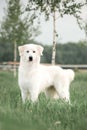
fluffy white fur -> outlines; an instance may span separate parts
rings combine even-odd
[[[69,87],[71,82],[74,78],[74,74],[73,70],[69,69],[67,70],[62,68],[58,66],[49,66],[41,65],[40,62],[40,56],[41,56],[43,51],[43,47],[39,45],[29,44],[25,44],[27,45],[20,46],[18,47],[19,51],[20,59],[19,73],[18,80],[21,92],[23,102],[25,102],[26,99],[31,99],[33,102],[37,100],[39,95],[41,92],[45,92],[46,96],[49,97],[56,99],[60,98],[66,100],[64,101],[70,102],[70,98]]]

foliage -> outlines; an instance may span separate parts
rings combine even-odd
[[[86,41],[82,42],[81,41],[78,43],[73,43],[61,44],[57,44],[56,57],[56,64],[87,64],[87,45]],[[4,43],[3,45],[4,42],[1,42],[0,40],[0,62],[7,61],[13,61],[13,46],[11,46],[9,42],[5,41],[5,45]],[[51,63],[52,47],[53,46],[47,45],[41,45],[44,46],[43,56],[41,58],[41,62],[44,63]],[[19,59],[19,56],[16,58]],[[36,44],[36,42],[33,43]]]
[[[6,39],[2,39],[2,41],[0,38],[0,62],[5,61],[10,61],[8,60],[13,61],[13,49],[14,51],[13,45],[9,43]]]
[[[1,25],[0,32],[0,43],[1,49],[4,51],[1,51],[2,55],[0,56],[4,59],[3,60],[7,61],[7,59],[11,60],[15,62],[17,61],[17,45],[20,44],[27,43],[33,40],[34,36],[39,34],[37,33],[39,32],[35,32],[38,30],[37,27],[35,28],[32,21],[33,14],[31,15],[28,14],[26,17],[26,14],[25,16],[21,7],[20,0],[16,0],[12,1],[13,0],[8,0],[7,3],[7,10],[5,18],[2,23]],[[7,47],[7,51],[3,50],[6,49],[3,47]],[[15,65],[14,67],[14,75],[15,73]],[[7,56],[4,55],[8,54],[7,55]],[[28,17],[29,16],[31,17]],[[25,18],[22,18],[23,17]],[[6,45],[3,45],[4,44]]]
[[[85,32],[87,37],[87,20],[85,26]],[[87,10],[87,5],[86,8]],[[86,1],[87,3],[87,0]]]
[[[54,100],[46,99],[45,95],[43,94],[40,95],[38,102],[37,102],[33,104],[30,102],[26,102],[26,104],[22,104],[20,92],[18,85],[17,77],[16,79],[14,78],[12,73],[10,72],[2,72],[1,70],[0,75],[0,129],[3,130],[20,130],[18,129],[25,130],[23,129],[30,130],[39,130],[37,129],[46,130],[59,130],[57,129],[64,130],[86,130],[87,128],[87,84],[87,72],[80,72],[76,73],[76,77],[72,84],[70,88],[71,100],[72,105],[67,104],[60,100],[56,101]]]
[[[87,22],[85,25],[85,30],[86,36],[87,38]]]
[[[78,24],[80,27],[81,28],[82,28],[81,23],[81,15],[80,15],[82,7],[87,4],[87,1],[85,0],[81,1],[73,0],[48,0],[44,1],[46,0],[29,0],[28,3],[26,10],[29,11],[33,11],[35,15],[34,19],[39,16],[36,14],[39,14],[44,13],[45,15],[46,20],[48,20],[52,13],[54,26],[53,29],[54,27],[53,34],[53,44],[52,57],[52,61],[51,59],[52,64],[55,64],[56,50],[56,36],[58,35],[56,31],[56,19],[60,17],[63,17],[65,15],[73,15],[77,20]],[[57,18],[56,15],[56,11],[57,13]]]
[[[8,42],[13,43],[15,39],[15,42],[16,40],[17,44],[21,44],[29,42],[31,40],[33,40],[34,36],[38,34],[38,33],[35,32],[38,30],[37,27],[35,28],[32,22],[33,13],[32,15],[27,14],[29,15],[26,16],[23,12],[23,9],[21,7],[20,0],[13,0],[15,1],[9,0],[7,4],[6,16],[5,17],[3,21],[2,21],[0,34],[0,38],[6,39]]]
[[[79,44],[68,43],[68,44],[60,46],[62,45],[59,45],[57,46],[58,50],[57,48],[56,62],[62,64],[87,64],[86,56],[87,54],[87,46],[85,45],[81,42],[79,42]]]
[[[80,19],[80,14],[82,6],[84,6],[86,3],[87,5],[86,0],[81,1],[83,2],[79,1],[79,2],[75,0],[52,0],[54,1],[50,0],[45,0],[47,1],[41,0],[31,0],[33,1],[29,0],[26,10],[31,11],[33,10],[34,12],[39,11],[40,14],[41,12],[45,14],[47,20],[49,18],[50,14],[54,12],[56,9],[56,13],[57,11],[62,18],[65,14],[69,15],[73,15],[77,18],[78,24]]]
[[[52,51],[52,47],[48,45],[45,45],[44,47],[43,56],[41,58],[41,62],[46,63],[51,63],[51,59]]]
[[[87,64],[87,57],[86,59],[87,53],[87,47],[86,42],[81,42],[77,43],[73,43],[61,44],[57,44],[56,53],[56,64]],[[43,62],[47,63],[51,63],[51,61],[52,47],[50,46],[45,46],[44,53],[43,52],[42,62],[45,63]]]

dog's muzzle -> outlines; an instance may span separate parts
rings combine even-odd
[[[33,57],[31,56],[29,56],[29,61],[33,61]]]

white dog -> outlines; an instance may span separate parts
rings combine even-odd
[[[74,74],[73,70],[70,69],[66,70],[65,68],[65,70],[58,66],[49,66],[41,65],[40,62],[40,56],[41,56],[43,51],[43,47],[39,45],[29,44],[25,44],[27,45],[20,46],[18,47],[19,51],[20,58],[19,75],[18,79],[22,97],[23,102],[25,102],[26,99],[31,99],[33,102],[37,100],[40,93],[44,91],[47,97],[50,97],[58,99],[58,98],[65,99],[65,101],[70,102],[70,100],[69,87],[71,82],[74,78]]]

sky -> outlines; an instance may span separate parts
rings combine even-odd
[[[67,15],[62,18],[58,18],[56,21],[56,28],[58,36],[57,41],[60,43],[75,42],[77,42],[81,40],[85,40],[86,37],[85,34],[84,30],[81,30],[78,25],[76,19],[72,16]],[[44,19],[44,16],[41,16],[40,20],[41,18],[40,28],[41,34],[37,37],[34,39],[38,42],[44,44],[52,44],[53,40],[53,20],[51,16],[50,19],[50,20],[46,22]],[[4,13],[4,9],[6,6],[5,0],[0,0],[0,23],[3,19]],[[82,13],[81,15],[83,19],[83,21],[87,21],[87,9],[86,7],[82,9]],[[27,5],[27,1],[29,0],[21,0],[21,1],[23,5]]]

